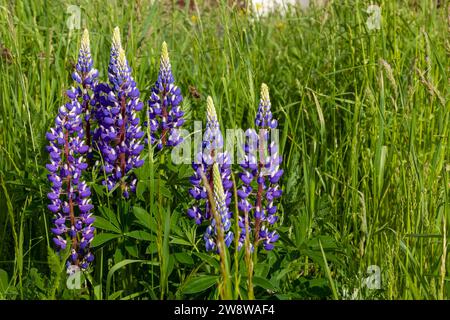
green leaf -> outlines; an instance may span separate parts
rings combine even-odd
[[[211,266],[217,269],[219,269],[219,262],[215,259],[209,255],[204,253],[199,252],[195,252],[197,253],[193,253],[197,256],[202,260],[206,262]]]
[[[119,297],[121,296],[124,291],[125,290],[121,290],[117,291],[111,294],[108,298],[110,300],[115,300]]]
[[[115,233],[121,233],[121,230],[109,221],[99,216],[98,215],[95,219],[94,226],[100,229],[101,229],[114,232]]]
[[[267,263],[257,263],[254,268],[254,274],[261,277],[266,277],[268,274],[270,269],[270,265]]]
[[[181,263],[190,265],[194,264],[194,261],[191,255],[185,252],[180,252],[174,254],[176,260]]]
[[[170,255],[169,258],[167,265],[167,278],[169,278],[171,274],[172,273],[175,266],[175,259],[173,255]]]
[[[150,166],[148,161],[145,161],[143,166],[134,171],[140,183],[141,181],[147,183],[149,182],[147,180],[151,179],[150,178],[150,173],[151,171]]]
[[[64,261],[68,258],[70,250],[69,246],[67,246],[65,251],[64,251],[59,255],[53,250],[49,249],[48,252],[48,264],[50,269],[54,274],[58,275],[65,269],[65,265]]]
[[[204,275],[203,275],[189,281],[184,288],[183,293],[186,294],[192,294],[204,291],[212,286],[218,282],[219,278],[218,276]]]
[[[114,293],[110,296],[109,294],[111,282],[112,277],[115,272],[125,266],[132,263],[137,263],[155,265],[160,265],[156,262],[155,262],[144,260],[133,260],[127,259],[119,262],[112,267],[109,271],[107,275],[106,288],[106,295],[107,299],[111,299],[113,297]]]
[[[105,186],[98,184],[92,184],[92,188],[94,189],[96,195],[101,196],[103,196],[106,192],[105,188],[106,188]]]
[[[99,209],[102,214],[103,217],[110,222],[120,230],[120,224],[115,213],[109,208],[108,207],[100,206]]]
[[[277,291],[277,288],[268,280],[262,277],[256,276],[254,276],[253,279],[253,284],[267,290],[276,291]]]
[[[133,231],[125,233],[123,234],[126,236],[134,239],[146,241],[150,241],[154,240],[154,236],[147,232],[139,230],[135,230],[137,231]]]
[[[139,200],[145,201],[144,196],[143,198],[143,193],[145,192],[147,188],[148,182],[140,181],[137,184],[136,191],[136,195]]]
[[[136,244],[131,242],[132,241],[127,241],[125,245],[125,248],[126,250],[132,257],[137,258],[139,257],[138,249]]]
[[[95,300],[101,300],[102,298],[102,289],[101,285],[98,285],[94,286],[94,294]]]
[[[97,234],[94,238],[91,245],[93,246],[91,247],[97,247],[102,245],[105,244],[105,243],[117,238],[122,237],[122,235],[120,234],[102,233],[101,234]]]
[[[156,242],[151,242],[149,246],[146,249],[145,253],[148,254],[155,254],[157,251],[158,250]]]
[[[46,291],[46,284],[45,282],[42,274],[37,271],[39,270],[35,268],[31,268],[29,272],[29,277],[35,287],[43,291],[43,292]]]
[[[7,289],[9,286],[8,275],[6,271],[2,269],[0,269],[0,293],[5,293]]]
[[[167,277],[169,276],[168,269],[169,265],[168,263],[170,258],[169,245],[170,225],[171,216],[169,212],[167,212],[164,218],[164,231],[163,236],[162,253],[162,257],[165,262],[162,266],[164,269],[164,273]]]
[[[186,245],[187,246],[192,247],[192,244],[189,242],[183,239],[174,237],[170,242],[172,244]]]
[[[140,224],[144,227],[153,232],[156,233],[156,221],[145,209],[138,207],[133,207],[133,212],[139,223]]]
[[[172,199],[173,197],[173,192],[166,186],[166,182],[163,180],[159,180],[158,183],[160,184],[159,187],[160,192],[162,196],[168,199]]]
[[[318,236],[316,237],[311,239],[307,241],[307,246],[312,249],[320,251],[320,250],[321,245],[324,250],[328,250],[337,249],[337,245],[336,241],[333,237],[329,236]]]
[[[70,250],[71,246],[67,245],[65,250],[61,251],[58,255],[55,251],[48,247],[47,254],[48,254],[47,259],[50,270],[52,274],[51,280],[52,280],[49,291],[49,299],[55,299],[56,290],[59,288],[65,268],[65,262],[68,258],[70,254]]]
[[[319,239],[319,244],[321,252],[323,257],[326,274],[327,277],[330,283],[331,289],[332,290],[334,299],[337,300],[339,299],[335,285],[334,281],[331,275],[330,269],[329,269],[325,253],[322,246],[321,242]]]

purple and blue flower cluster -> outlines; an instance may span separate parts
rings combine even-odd
[[[120,186],[124,197],[128,198],[131,192],[135,192],[137,180],[132,174],[128,177],[131,171],[142,166],[144,161],[139,158],[144,146],[141,141],[144,135],[140,125],[140,120],[136,113],[143,109],[143,104],[139,99],[140,93],[131,74],[131,69],[127,61],[124,50],[121,45],[119,29],[115,28],[110,57],[110,63],[108,68],[110,84],[103,83],[96,86],[96,103],[95,116],[98,125],[94,133],[94,139],[102,158],[102,169],[107,177],[102,183],[107,186],[109,191],[113,190],[116,186]]]
[[[210,223],[207,228],[204,235],[205,245],[207,251],[215,250],[218,251],[219,247],[218,237],[219,233],[218,226],[222,227],[224,243],[229,248],[234,236],[232,231],[230,231],[232,214],[229,209],[229,205],[227,203],[227,197],[225,192],[224,192],[222,175],[219,169],[219,163],[214,163],[212,168],[213,184],[213,192],[214,206],[217,212],[217,217],[212,216]],[[220,218],[220,223],[217,222],[215,217]]]
[[[238,197],[238,210],[244,215],[239,215],[237,222],[240,228],[238,243],[238,249],[241,249],[245,242],[246,237],[252,235],[253,240],[250,244],[250,250],[261,243],[266,250],[271,250],[280,236],[274,231],[270,231],[270,227],[278,221],[276,201],[283,194],[278,184],[283,172],[280,166],[282,158],[278,153],[278,144],[272,136],[272,142],[268,142],[271,133],[277,126],[277,121],[272,117],[269,93],[266,84],[261,85],[261,98],[256,117],[255,124],[258,130],[250,129],[245,132],[244,157],[239,163],[242,170],[239,174],[242,185],[237,191]],[[209,224],[204,235],[207,251],[217,248],[217,228],[215,219],[211,214],[211,205],[215,207],[221,217],[226,246],[229,246],[233,238],[233,233],[229,231],[232,215],[229,207],[231,200],[231,189],[233,185],[231,179],[231,163],[229,155],[223,151],[223,139],[212,99],[208,96],[207,105],[207,124],[203,141],[203,150],[197,154],[196,161],[192,165],[195,172],[190,180],[193,186],[188,193],[197,201],[196,205],[188,210],[188,216],[194,219],[198,225],[207,220]],[[214,204],[208,203],[207,188],[203,185],[202,176],[206,176],[210,189],[214,191]],[[224,196],[218,196],[216,185],[219,181]],[[216,164],[220,177],[216,180],[213,174],[213,168]]]
[[[213,250],[217,247],[214,238],[215,221],[212,216],[211,209],[211,205],[208,200],[206,187],[202,185],[202,175],[204,175],[208,181],[212,192],[216,188],[215,183],[220,183],[214,180],[213,171],[213,165],[217,162],[220,175],[220,182],[223,194],[223,199],[217,200],[215,205],[220,204],[220,207],[217,207],[223,219],[222,223],[226,227],[224,231],[228,232],[232,213],[228,208],[231,201],[231,190],[233,185],[231,179],[231,163],[230,158],[227,152],[223,152],[223,139],[212,97],[207,97],[207,122],[201,149],[196,156],[196,160],[192,164],[194,171],[194,175],[189,179],[193,186],[189,191],[190,195],[196,200],[196,204],[188,210],[189,217],[193,218],[197,224],[201,224],[206,219],[209,223],[204,236],[207,251]],[[229,231],[225,237],[226,246],[229,246],[233,238],[233,234]]]
[[[58,251],[67,249],[67,234],[70,239],[70,246],[71,254],[67,264],[86,269],[95,256],[88,250],[94,235],[94,229],[92,225],[94,221],[91,211],[93,207],[90,200],[90,189],[82,178],[83,171],[87,169],[87,164],[84,160],[84,156],[90,148],[85,144],[82,116],[82,108],[75,94],[76,89],[72,88],[68,93],[70,101],[61,107],[55,121],[55,126],[45,135],[49,143],[47,150],[50,155],[50,163],[45,166],[49,172],[48,179],[51,184],[51,192],[47,195],[51,203],[47,207],[54,215],[54,227],[51,232],[55,235],[53,239]]]
[[[70,239],[70,256],[66,266],[75,266],[85,270],[94,258],[89,248],[94,235],[94,229],[93,225],[94,219],[92,212],[93,206],[90,199],[91,191],[81,176],[88,166],[85,160],[85,156],[90,150],[90,140],[85,138],[87,133],[89,136],[89,106],[92,94],[91,90],[95,86],[98,72],[93,66],[89,41],[89,34],[86,29],[82,36],[77,65],[72,77],[78,84],[77,88],[72,88],[66,92],[69,102],[59,108],[54,127],[45,135],[49,143],[47,150],[50,155],[50,163],[45,166],[49,172],[48,179],[51,184],[51,191],[47,196],[52,203],[47,207],[54,215],[54,226],[51,230],[54,235],[53,241],[58,251],[67,249],[67,234]],[[83,127],[83,115],[86,128]]]
[[[143,165],[144,161],[139,156],[144,147],[141,141],[144,134],[139,124],[140,120],[136,113],[143,109],[143,103],[139,101],[139,91],[133,78],[121,44],[119,28],[115,28],[109,67],[108,69],[110,84],[97,82],[98,72],[94,67],[90,49],[88,30],[85,30],[82,36],[78,59],[72,78],[78,84],[66,92],[69,102],[60,108],[53,127],[46,135],[49,145],[47,149],[50,155],[50,162],[46,167],[50,173],[48,177],[51,184],[51,192],[47,195],[51,202],[48,208],[55,215],[53,232],[55,236],[53,240],[58,252],[70,247],[70,257],[67,263],[68,267],[75,266],[85,270],[95,258],[89,249],[94,236],[93,218],[90,196],[91,192],[83,178],[83,174],[94,155],[93,148],[100,154],[106,179],[102,182],[111,190],[120,185],[122,193],[126,197],[136,189],[137,181],[131,171]],[[96,125],[95,131],[91,129],[91,125]],[[91,118],[91,108],[93,113]]]
[[[88,158],[92,158],[91,137],[91,111],[90,109],[94,94],[93,90],[97,86],[98,70],[93,67],[93,60],[91,54],[88,29],[85,29],[82,36],[78,59],[75,70],[72,74],[72,79],[78,84],[75,91],[72,95],[76,94],[81,104],[84,119],[85,133],[85,139],[89,149],[87,156]]]
[[[125,198],[129,198],[131,192],[135,192],[138,183],[133,171],[145,163],[140,157],[144,147],[144,133],[141,128],[138,113],[144,108],[140,98],[140,92],[133,77],[121,42],[119,29],[115,28],[112,42],[108,72],[109,83],[98,82],[98,71],[94,69],[90,48],[88,30],[84,31],[75,70],[71,76],[77,85],[66,92],[69,101],[60,107],[54,125],[46,135],[49,144],[46,148],[50,155],[50,163],[46,165],[51,189],[47,196],[50,201],[48,208],[54,215],[53,240],[58,251],[70,250],[67,268],[73,266],[86,270],[95,257],[90,251],[95,232],[90,189],[83,177],[93,158],[98,157],[103,178],[102,182],[111,192],[118,187]],[[244,245],[246,237],[252,235],[251,250],[261,242],[265,250],[271,250],[279,237],[271,228],[278,220],[276,201],[283,194],[278,184],[283,172],[280,168],[281,159],[276,141],[268,142],[272,132],[278,125],[272,115],[268,88],[264,83],[261,87],[261,98],[255,121],[258,132],[250,128],[245,134],[247,141],[244,145],[244,159],[239,163],[242,170],[238,175],[241,182],[238,192],[237,206],[240,213],[236,222],[240,228],[238,250]],[[229,248],[235,236],[231,230],[233,214],[230,208],[233,187],[230,155],[224,150],[224,142],[212,97],[207,97],[207,121],[201,147],[197,152],[192,166],[194,173],[190,180],[192,187],[189,191],[196,204],[186,212],[198,225],[207,222],[204,238],[206,250],[218,252],[222,242]],[[183,141],[178,130],[184,123],[184,113],[180,105],[183,99],[179,88],[175,85],[165,41],[162,46],[159,74],[148,102],[148,123],[151,142],[159,151],[166,146],[175,147]]]
[[[149,120],[148,124],[151,131],[151,144],[156,144],[157,150],[161,150],[164,146],[176,146],[183,141],[180,135],[179,129],[184,123],[184,113],[180,105],[183,99],[180,88],[175,85],[168,53],[167,45],[163,41],[160,62],[160,68],[157,80],[151,90],[151,95],[148,101],[149,108],[148,115]]]
[[[272,117],[271,108],[271,104],[267,85],[262,84],[261,89],[261,97],[255,121],[255,124],[259,131],[247,130],[246,135],[250,142],[245,145],[245,154],[244,159],[240,164],[242,171],[238,176],[242,182],[242,186],[238,191],[238,195],[240,199],[238,206],[239,210],[244,213],[244,217],[247,217],[253,209],[253,218],[249,223],[249,230],[245,230],[245,221],[243,217],[240,217],[239,224],[241,231],[239,242],[241,248],[245,240],[246,233],[253,230],[254,242],[255,246],[261,241],[265,250],[270,250],[274,248],[274,242],[278,241],[279,235],[274,231],[269,231],[269,227],[273,225],[278,219],[276,202],[274,201],[283,195],[278,183],[284,171],[280,167],[282,159],[278,152],[278,144],[272,139],[270,145],[268,142],[271,129],[276,129],[277,125],[277,121]]]

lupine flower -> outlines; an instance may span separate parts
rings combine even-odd
[[[108,76],[110,83],[114,83],[114,82],[117,77],[117,61],[119,54],[120,49],[122,48],[121,41],[120,31],[119,27],[115,27],[113,32],[113,36],[111,48],[110,53],[110,59],[108,67]]]
[[[213,184],[214,190],[213,188],[214,204],[215,208],[221,221],[219,225],[221,226],[223,232],[224,242],[227,247],[230,246],[233,239],[233,232],[229,230],[231,226],[230,217],[231,219],[231,214],[226,203],[226,195],[223,187],[221,175],[218,164],[215,162],[212,168]],[[218,224],[214,216],[212,216],[210,225],[207,228],[204,234],[204,238],[206,246],[207,251],[217,250],[218,248],[217,240],[218,234]]]
[[[151,134],[151,144],[156,143],[157,150],[161,150],[165,145],[170,146],[175,146],[182,142],[182,137],[180,136],[178,128],[182,126],[184,122],[183,117],[184,113],[181,109],[180,104],[183,100],[180,88],[174,85],[174,78],[172,72],[167,48],[167,44],[163,41],[160,62],[160,68],[157,80],[151,90],[151,95],[148,101],[149,107],[148,115]]]
[[[97,84],[98,70],[93,68],[93,61],[91,55],[89,39],[89,33],[87,29],[85,29],[82,36],[76,69],[72,74],[72,79],[78,83],[75,93],[71,93],[73,99],[75,94],[81,100],[82,112],[84,117],[85,129],[85,139],[89,149],[91,146],[91,118],[90,105],[93,98],[93,90]],[[91,156],[90,151],[87,157]]]
[[[76,66],[76,70],[72,73],[72,77],[74,81],[83,86],[83,88],[92,88],[95,80],[98,76],[98,70],[93,68],[93,62],[90,49],[89,33],[87,29],[85,29],[82,36],[80,48],[77,62]]]
[[[261,86],[261,98],[257,113],[256,115],[255,124],[257,128],[266,129],[270,129],[268,128],[275,129],[278,123],[277,120],[273,119],[271,111],[271,104],[267,85],[263,83]]]
[[[139,124],[140,120],[137,116],[137,112],[143,109],[143,103],[139,101],[140,93],[131,75],[131,70],[126,59],[125,53],[121,45],[118,29],[116,28],[114,34],[110,60],[109,71],[110,85],[104,83],[97,86],[96,95],[96,111],[95,115],[99,126],[93,135],[103,159],[103,169],[107,176],[103,183],[111,192],[119,182],[124,196],[128,199],[130,192],[135,192],[137,180],[131,173],[132,170],[143,165],[144,161],[139,157],[144,147],[140,142],[144,134]],[[124,179],[128,175],[128,179]]]
[[[278,185],[278,182],[284,172],[278,167],[281,163],[281,157],[278,153],[278,147],[273,140],[268,146],[269,130],[277,128],[277,121],[272,117],[269,93],[267,85],[262,84],[261,89],[261,98],[256,117],[255,124],[259,131],[248,130],[245,135],[252,141],[258,141],[253,145],[246,145],[245,150],[246,154],[243,162],[240,163],[243,170],[239,175],[242,185],[238,192],[239,199],[238,208],[246,217],[253,209],[253,220],[248,222],[250,222],[254,233],[255,245],[262,241],[265,250],[270,250],[274,247],[273,243],[279,238],[275,231],[269,232],[268,230],[278,219],[277,213],[277,208],[274,202],[277,198],[281,197],[282,192]],[[239,249],[243,244],[245,239],[246,233],[251,231],[245,229],[244,219],[240,216],[239,225],[241,228],[241,232],[239,240]],[[256,179],[256,198],[252,186]],[[255,155],[260,159],[257,163]]]
[[[82,116],[82,108],[76,96],[77,89],[73,88],[66,93],[71,101],[60,107],[55,122],[55,126],[45,135],[49,143],[47,150],[50,155],[50,163],[45,166],[49,172],[48,179],[51,184],[51,191],[47,196],[51,202],[47,207],[54,215],[54,226],[51,230],[54,235],[53,241],[58,251],[65,250],[68,245],[71,253],[66,267],[75,266],[85,270],[95,257],[88,249],[94,236],[93,217],[91,211],[93,207],[90,201],[90,190],[82,178],[82,173],[87,167],[83,155],[87,153],[89,148],[85,143]]]
[[[206,177],[212,190],[214,190],[213,164],[217,163],[221,178],[221,184],[225,197],[225,204],[228,208],[230,204],[232,183],[231,178],[231,163],[230,158],[227,152],[223,152],[223,137],[221,133],[217,116],[212,98],[208,96],[207,101],[207,119],[206,128],[202,145],[202,149],[197,153],[196,160],[192,164],[194,171],[194,175],[189,179],[193,186],[189,191],[190,195],[196,200],[196,204],[192,208],[188,209],[188,216],[194,219],[197,224],[201,224],[206,219],[210,224],[207,230],[211,231],[214,226],[212,220],[211,205],[207,199],[207,192],[205,186],[202,185],[202,173]],[[205,239],[207,251],[212,250],[213,246],[210,240]],[[230,210],[227,210],[230,219],[232,215]]]

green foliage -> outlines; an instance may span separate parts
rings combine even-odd
[[[276,13],[260,20],[252,20],[241,10],[224,7],[211,8],[199,1],[200,11],[192,11],[162,2],[151,6],[150,1],[107,2],[81,0],[82,26],[89,28],[95,66],[105,80],[112,30],[117,24],[123,31],[123,43],[144,102],[157,76],[160,45],[164,39],[168,44],[175,79],[185,98],[182,106],[187,113],[186,129],[193,131],[193,120],[205,120],[206,95],[211,95],[215,101],[222,128],[246,128],[252,126],[258,102],[257,88],[263,82],[270,86],[273,112],[280,124],[280,140],[284,171],[278,228],[281,237],[272,253],[259,250],[254,270],[254,295],[258,299],[448,299],[450,295],[448,245],[450,200],[449,89],[447,7],[435,8],[435,1],[378,1],[382,9],[381,30],[368,30],[366,8],[372,1],[358,0],[330,1],[323,9],[293,10],[283,17]],[[49,228],[51,216],[47,209],[45,132],[53,122],[58,106],[65,102],[63,93],[72,83],[71,76],[82,30],[67,30],[65,1],[0,1],[0,299],[219,299],[220,265],[217,255],[205,253],[202,235],[205,227],[195,225],[185,214],[191,200],[188,194],[191,166],[171,164],[170,154],[144,150],[146,164],[136,172],[138,179],[137,194],[128,201],[115,199],[99,182],[99,173],[94,171],[90,182],[93,192],[97,230],[94,242],[95,266],[83,276],[80,289],[70,290],[66,287],[67,276],[63,261],[68,251],[58,255],[53,251]],[[230,251],[230,279],[234,298],[248,298],[247,275],[244,254]],[[381,289],[369,289],[365,283],[370,265],[380,266]],[[201,97],[191,94],[193,86]]]

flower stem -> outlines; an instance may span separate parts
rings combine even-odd
[[[238,223],[239,219],[238,199],[236,183],[235,178],[233,173],[232,172],[230,173],[233,184],[233,194],[235,201],[235,248],[238,248],[239,243],[239,239],[238,235],[240,231],[239,230],[240,228]],[[235,250],[234,258],[235,278],[235,299],[238,299],[240,294],[239,289],[239,251]]]
[[[125,126],[127,121],[126,108],[126,103],[125,98],[123,95],[121,98],[121,106],[122,124],[120,128],[119,139],[119,148],[125,139],[126,133],[126,128]],[[119,157],[120,165],[122,176],[126,175],[125,174],[125,169],[126,163],[125,154],[124,152],[120,152]]]
[[[218,250],[220,258],[220,267],[222,275],[223,281],[223,285],[221,286],[221,290],[220,294],[222,299],[228,300],[232,300],[232,291],[231,286],[229,282],[229,265],[225,251],[226,247],[224,239],[224,235],[222,221],[219,213],[217,212],[214,199],[213,192],[210,187],[209,182],[204,173],[201,172],[202,181],[207,191],[208,199],[210,204],[210,208],[213,216],[216,222],[217,238],[217,242]]]
[[[259,134],[258,144],[259,154],[258,168],[257,179],[262,173],[264,162],[264,134],[268,131],[264,129],[260,129]],[[258,187],[256,203],[257,209],[260,210],[261,214],[263,213],[262,201],[263,191],[264,182],[258,183]],[[261,227],[261,218],[257,217],[255,220],[255,229],[254,242],[255,252],[258,242],[259,238],[259,234]]]
[[[248,297],[249,300],[254,300],[253,279],[253,263],[251,254],[251,245],[249,229],[249,222],[248,211],[244,209],[244,225],[246,233],[245,236],[244,248],[245,252],[245,261],[247,268],[247,275]],[[235,202],[236,218],[236,223],[237,223],[239,216],[237,191],[236,187],[236,183],[233,172],[231,175],[233,181]],[[236,269],[237,271],[238,262],[235,256]],[[236,239],[240,239],[237,236],[238,232],[236,232]],[[236,280],[236,286],[238,286],[238,282]],[[238,246],[236,243],[236,248]]]
[[[72,196],[70,191],[71,187],[71,177],[70,173],[67,177],[67,194],[69,206],[69,215],[71,224],[71,228],[75,226],[75,222],[74,207]],[[69,153],[69,133],[67,129],[66,130],[64,134],[64,147],[65,159],[67,167],[70,168]],[[77,236],[75,235],[71,240],[71,246],[73,250],[76,250],[77,246]],[[78,265],[78,257],[77,260],[72,262],[76,265]]]
[[[163,228],[162,230],[163,222],[163,216],[162,209],[164,205],[163,203],[163,199],[160,188],[161,186],[161,180],[163,175],[163,171],[164,170],[160,169],[157,188],[158,188],[158,203],[157,228],[157,243],[158,253],[160,264],[160,279],[161,299],[164,299],[166,288],[166,277],[165,273],[166,265],[164,264],[169,263],[164,260],[163,249]],[[160,162],[161,167],[164,163],[164,153],[161,153]]]

